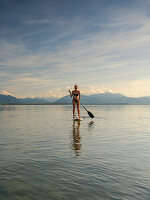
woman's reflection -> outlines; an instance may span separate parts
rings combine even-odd
[[[73,129],[72,133],[73,131],[72,145],[72,149],[76,151],[75,152],[76,156],[80,156],[81,150],[80,152],[82,144],[79,142],[81,142],[80,131],[80,121],[74,121],[73,124]]]

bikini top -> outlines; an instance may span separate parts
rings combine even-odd
[[[74,94],[72,95],[77,97],[79,94],[77,93],[72,93]]]

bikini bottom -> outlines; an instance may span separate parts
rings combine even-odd
[[[78,103],[79,100],[72,100],[76,103]]]

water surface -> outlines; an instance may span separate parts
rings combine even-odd
[[[94,120],[88,117],[86,111],[81,109],[82,122],[72,122],[72,106],[56,106],[52,105],[44,106],[19,106],[0,106],[0,200],[5,200],[9,199],[18,200],[38,200],[42,199],[47,200],[71,200],[101,200],[105,199],[132,200],[150,199],[150,106],[86,106],[95,116]]]

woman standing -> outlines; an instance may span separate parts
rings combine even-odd
[[[76,85],[75,84],[74,89],[72,92],[69,90],[71,98],[73,95],[73,101],[72,99],[73,105],[73,119],[75,119],[75,105],[77,105],[78,115],[79,120],[80,118],[80,99],[81,97],[79,89],[78,91],[78,86]]]

